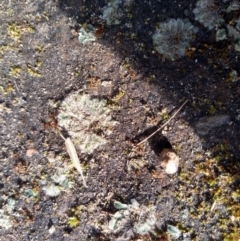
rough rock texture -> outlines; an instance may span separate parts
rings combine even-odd
[[[201,117],[196,124],[197,132],[201,135],[207,135],[210,130],[217,127],[220,127],[227,124],[230,120],[230,116],[226,115],[217,115],[213,116],[209,116]]]
[[[131,5],[120,4],[124,9],[120,24],[109,27],[101,17],[106,6],[106,1],[64,0],[55,1],[43,0],[1,0],[0,5],[0,148],[0,241],[35,241],[44,240],[57,241],[90,240],[103,241],[116,240],[121,237],[130,237],[134,240],[168,240],[169,224],[181,230],[180,241],[185,237],[202,241],[239,240],[239,194],[240,124],[237,118],[240,113],[239,95],[240,85],[235,76],[232,82],[231,71],[239,69],[239,58],[229,41],[216,43],[214,33],[198,25],[199,30],[184,57],[175,61],[166,61],[154,51],[152,36],[160,22],[165,21],[170,18],[187,18],[195,26],[193,11],[196,1],[192,0],[162,1],[128,1]],[[59,128],[57,119],[62,101],[69,95],[76,91],[105,102],[113,120],[120,123],[113,127],[104,145],[100,145],[91,153],[83,153],[77,148],[78,155],[82,165],[88,188],[84,188],[79,173],[73,169],[63,141],[59,134]],[[115,200],[128,205],[134,199],[148,212],[150,206],[155,212],[155,224],[150,226],[151,230],[146,234],[119,233],[105,231],[113,214],[117,212],[113,204]],[[175,150],[181,161],[178,172],[174,175],[168,175],[162,169],[158,158],[163,148],[171,148]],[[211,129],[206,135],[200,136],[195,125],[200,118],[206,116],[225,115],[230,116],[231,120],[227,125]],[[186,99],[190,100],[182,111],[160,133],[141,145],[136,145],[163,124]],[[79,28],[92,29],[97,40],[84,44],[79,42],[78,35]],[[104,131],[95,123],[88,128],[97,135],[104,136]],[[238,11],[228,18],[229,23],[238,17]],[[61,130],[65,138],[70,134],[65,130]],[[145,216],[140,216],[143,221]]]

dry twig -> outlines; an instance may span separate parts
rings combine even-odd
[[[166,122],[159,128],[149,136],[143,140],[139,143],[136,145],[139,145],[146,141],[156,134],[158,132],[170,122],[180,111],[188,101],[187,99],[180,107],[171,117],[167,122]]]

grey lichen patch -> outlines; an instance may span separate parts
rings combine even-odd
[[[199,0],[196,5],[196,7],[194,10],[195,20],[199,21],[201,23],[206,27],[209,29],[211,29],[213,28],[222,21],[221,15],[219,13],[219,9],[217,5],[216,6],[214,0]]]
[[[240,42],[239,17],[240,1],[225,1],[224,5],[221,1],[207,0],[198,0],[195,8],[193,11],[196,20],[203,24],[207,28],[210,30],[216,31],[216,41],[221,41],[227,39],[227,36],[231,38],[234,45],[236,51],[240,51]]]
[[[124,17],[128,11],[133,1],[131,0],[110,0],[104,8],[103,11],[103,15],[102,13],[101,19],[105,21],[108,26],[115,25],[119,25]]]
[[[65,98],[60,107],[58,118],[58,122],[59,126],[67,130],[72,139],[72,140],[76,147],[80,149],[84,153],[90,154],[99,146],[107,143],[106,137],[112,133],[113,128],[117,122],[112,120],[110,113],[110,109],[106,106],[106,102],[104,100],[100,100],[93,98],[86,94],[79,94],[78,92],[74,92]]]
[[[129,205],[121,203],[117,201],[114,201],[114,207],[119,210],[114,214],[109,222],[108,229],[104,231],[116,234],[120,233],[124,233],[123,235],[124,237],[129,235],[133,237],[138,234],[143,235],[147,235],[151,232],[154,232],[155,228],[156,220],[156,207],[151,205],[147,206],[140,205],[137,201],[133,199]],[[129,226],[129,229],[125,228]],[[129,240],[131,239],[127,239],[125,240]]]
[[[1,208],[3,209],[0,209],[0,227],[7,229],[11,228],[13,226],[13,222],[11,218],[15,203],[15,200],[11,198],[9,198],[6,200],[6,204]],[[2,197],[5,198],[5,196]]]
[[[114,1],[110,1],[106,7],[104,8],[103,15],[102,14],[101,18],[106,21],[107,25],[115,25],[120,24],[121,21],[120,20],[123,15],[123,13],[120,7],[120,6],[122,3],[122,1],[120,0],[116,0]]]
[[[153,42],[156,50],[165,57],[171,60],[174,60],[184,56],[188,47],[190,46],[190,42],[194,40],[194,35],[197,31],[198,29],[192,25],[189,21],[184,22],[182,19],[171,19],[167,21],[160,24],[160,29],[157,30],[153,36]]]
[[[47,196],[54,197],[60,196],[59,195],[61,192],[60,188],[54,184],[50,184],[50,185],[44,188],[44,190]]]
[[[227,34],[225,29],[218,29],[216,33],[216,41],[221,41],[227,38]]]
[[[181,235],[181,231],[177,228],[176,227],[171,225],[167,225],[167,231],[173,239],[178,239]]]
[[[70,174],[68,169],[66,168],[60,168],[50,177],[43,177],[43,179],[41,183],[44,185],[43,190],[45,191],[46,195],[52,197],[56,197],[60,195],[62,191],[66,191],[65,192],[72,188],[74,185],[74,184],[70,179]]]
[[[219,127],[223,125],[226,125],[230,120],[230,116],[226,115],[216,115],[214,116],[207,116],[200,118],[196,125],[196,127],[198,134],[203,135],[201,136],[207,135],[210,130],[214,128]]]

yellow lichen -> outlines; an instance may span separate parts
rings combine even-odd
[[[112,99],[114,102],[117,102],[124,96],[125,92],[120,90],[118,92]]]
[[[42,63],[40,60],[37,60],[36,62],[36,66],[39,67],[41,67]]]
[[[40,45],[38,45],[35,49],[35,50],[37,53],[41,53],[43,51],[44,47]]]
[[[13,92],[13,88],[14,89],[12,84],[10,82],[7,86],[7,87],[0,86],[0,92],[4,93],[2,94],[7,94],[11,92],[12,90]]]
[[[36,70],[30,66],[27,67],[28,74],[29,74],[34,77],[41,77],[41,74]]]
[[[34,31],[34,29],[27,23],[20,24],[12,23],[13,24],[9,24],[7,28],[7,33],[10,38],[17,42],[19,41],[23,33],[33,33]]]
[[[77,217],[75,216],[71,217],[69,217],[67,223],[69,226],[69,227],[73,228],[79,225],[80,222],[79,221]]]
[[[22,71],[21,67],[19,66],[11,66],[10,68],[10,72],[9,73],[11,76],[18,77]]]

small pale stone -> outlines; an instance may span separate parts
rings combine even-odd
[[[164,148],[160,154],[159,159],[161,165],[164,169],[167,174],[173,174],[177,172],[179,164],[179,158],[176,154],[172,149]]]
[[[26,156],[31,157],[34,155],[37,155],[38,153],[39,152],[35,149],[28,149],[26,152]]]
[[[53,234],[55,232],[56,228],[54,226],[50,226],[52,227],[48,230],[50,234]]]

